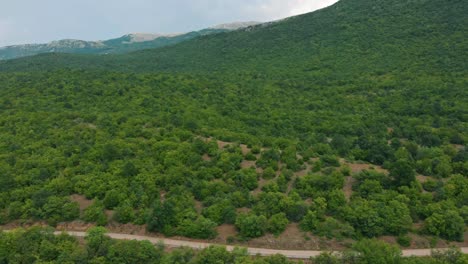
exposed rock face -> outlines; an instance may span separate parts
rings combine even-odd
[[[212,27],[212,29],[220,29],[231,30],[235,30],[252,26],[259,24],[262,24],[259,22],[251,21],[249,22],[236,22],[232,23],[222,24]]]
[[[142,33],[133,33],[125,35],[124,34],[123,38],[127,38],[130,40],[124,43],[134,43],[150,41],[154,40],[161,37],[169,37],[167,38],[175,37],[182,34],[178,33],[172,34],[160,34]]]

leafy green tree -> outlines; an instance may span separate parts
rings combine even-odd
[[[318,256],[313,258],[312,260],[314,264],[341,264],[343,263],[341,259],[337,256],[332,253],[325,252],[323,253],[322,253]]]
[[[453,169],[450,163],[450,158],[446,156],[443,156],[442,159],[438,160],[437,165],[435,165],[434,170],[435,174],[440,177],[444,178],[448,177],[452,173]]]
[[[115,209],[114,219],[118,222],[124,224],[132,222],[135,218],[135,214],[134,209],[130,204],[129,202],[124,202],[124,203]]]
[[[345,196],[342,190],[336,189],[327,194],[326,200],[327,204],[327,209],[329,213],[334,214],[338,213],[339,208],[340,208],[345,205],[347,201]]]
[[[340,166],[340,163],[337,157],[333,155],[325,155],[321,157],[321,160],[325,166],[338,167]]]
[[[279,213],[270,217],[267,224],[267,230],[277,236],[281,234],[286,228],[289,223],[289,221],[287,218],[285,213]]]
[[[174,214],[174,204],[169,201],[162,203],[159,199],[154,204],[151,212],[148,218],[147,224],[148,223],[147,227],[149,231],[154,231],[163,232],[167,226],[171,226],[175,223]]]
[[[467,263],[468,259],[468,255],[462,253],[460,249],[458,248],[452,247],[445,251],[440,251],[436,250],[432,251],[432,257],[435,261],[435,263],[440,264],[438,263],[445,264],[460,264]]]
[[[202,215],[195,220],[186,220],[181,223],[180,228],[180,233],[185,236],[193,238],[207,239],[211,239],[217,237],[217,232],[214,228],[218,225],[209,219],[205,219]]]
[[[264,169],[262,176],[265,179],[273,179],[276,175],[276,174],[275,170],[271,167],[266,167],[268,168]]]
[[[129,161],[125,163],[125,164],[121,170],[121,175],[125,177],[131,177],[137,175],[139,172],[138,168],[136,168],[136,166],[131,162]]]
[[[367,179],[365,180],[360,185],[359,183],[358,190],[357,190],[359,194],[362,198],[367,198],[375,194],[379,194],[382,193],[383,189],[383,188],[380,182],[376,180]]]
[[[175,249],[170,253],[172,254],[166,254],[161,262],[164,264],[180,264],[189,263],[193,259],[195,254],[193,249],[182,247],[184,248],[179,248]]]
[[[59,222],[64,221],[70,221],[75,219],[79,217],[79,206],[77,202],[72,202],[68,199],[54,196],[50,196],[43,208],[44,216],[48,221],[50,225],[55,225]]]
[[[353,227],[346,223],[343,223],[339,221],[332,217],[326,217],[324,221],[319,221],[316,225],[315,229],[313,231],[314,234],[330,239],[334,238],[341,239],[345,237],[355,237],[355,231]]]
[[[468,178],[463,176],[464,175],[456,174],[458,175],[453,175],[446,183],[443,187],[444,195],[445,196],[450,199],[456,202],[456,204],[460,207],[468,204],[468,188],[465,187],[468,186]]]
[[[403,160],[399,160],[392,164],[392,165],[390,169],[390,176],[393,177],[396,186],[408,186],[413,182],[416,180],[416,175],[414,170],[412,166],[408,161]]]
[[[93,227],[88,230],[86,234],[85,238],[87,245],[87,249],[88,255],[90,258],[99,257],[103,257],[107,255],[108,253],[109,247],[110,247],[112,243],[111,239],[107,236],[106,235],[107,231],[105,228],[101,227]]]
[[[450,240],[463,241],[463,235],[465,228],[465,223],[463,219],[456,210],[449,210],[447,212],[441,213],[436,212],[426,219],[425,223],[427,231],[431,234],[443,237]]]
[[[103,200],[104,206],[105,204],[106,209],[113,209],[118,206],[121,200],[121,193],[117,190],[114,189],[112,190],[107,191]]]
[[[244,169],[240,171],[235,173],[235,177],[234,180],[237,186],[245,188],[249,190],[253,190],[257,188],[258,186],[258,176],[255,170],[256,169]]]
[[[386,205],[382,205],[380,208],[380,215],[384,220],[384,225],[385,233],[396,235],[404,234],[411,228],[412,224],[412,219],[410,215],[410,211],[407,205],[403,203],[396,200],[392,200]]]
[[[110,263],[159,263],[162,256],[162,252],[157,250],[153,244],[148,241],[141,241],[131,240],[127,241],[125,240],[121,240],[114,243],[109,247],[107,256],[106,257]]]
[[[300,224],[302,229],[306,230],[307,231],[311,231],[313,232],[317,228],[318,224],[320,221],[319,217],[318,217],[316,212],[312,211],[309,210],[303,219]]]
[[[351,263],[366,264],[397,264],[402,263],[401,250],[396,246],[387,244],[382,241],[368,239],[364,239],[354,244],[352,248],[357,254],[353,253],[349,253],[345,258]]]
[[[235,224],[236,228],[238,229],[241,236],[248,238],[253,238],[263,236],[267,228],[267,221],[266,217],[262,215],[258,216],[252,213],[251,213],[237,215],[237,218]]]
[[[223,201],[215,203],[207,208],[203,209],[203,214],[204,216],[218,224],[228,223],[229,224],[233,224],[235,221],[236,216],[236,212],[235,208],[231,203],[229,200],[223,200]]]
[[[104,204],[99,200],[95,199],[92,205],[85,209],[83,213],[83,219],[87,222],[94,222],[98,225],[101,226],[105,226],[107,223],[107,217],[104,211]]]
[[[234,256],[230,253],[223,247],[211,246],[201,251],[196,257],[193,262],[197,264],[225,264],[234,263]]]
[[[369,237],[375,237],[383,234],[385,230],[383,226],[385,221],[380,215],[379,212],[378,204],[364,200],[358,200],[353,202],[349,208],[345,208],[343,216],[353,227],[363,235]]]
[[[287,216],[288,219],[293,222],[298,222],[302,220],[304,216],[307,212],[307,206],[301,199],[300,201],[296,201],[288,206],[285,210],[285,212]]]

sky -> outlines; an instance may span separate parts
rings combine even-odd
[[[114,38],[130,33],[182,33],[197,30],[224,23],[250,21],[266,22],[313,11],[331,5],[338,0],[0,0],[0,46],[33,43],[44,43],[54,40],[65,39],[102,40]]]

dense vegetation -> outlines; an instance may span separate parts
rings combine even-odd
[[[218,29],[210,28],[197,31],[195,31],[174,36],[162,36],[153,40],[143,41],[133,41],[134,36],[130,34],[117,38],[103,41],[62,40],[60,40],[45,44],[35,44],[17,45],[4,47],[0,47],[0,60],[5,60],[12,59],[46,53],[58,52],[62,53],[81,54],[121,54],[144,49],[158,48],[175,44],[201,36],[230,31],[225,29]]]
[[[272,79],[284,80],[288,78],[314,80],[318,83],[331,80],[341,83],[347,83],[357,77],[382,78],[377,80],[386,81],[388,86],[398,86],[399,82],[426,75],[448,78],[466,78],[467,45],[466,32],[468,3],[463,0],[454,0],[448,4],[443,0],[342,0],[333,6],[308,14],[269,24],[265,24],[238,31],[205,36],[160,49],[146,50],[123,55],[95,56],[64,54],[50,54],[10,61],[0,62],[0,70],[15,71],[73,68],[84,69],[96,69],[141,72],[165,71],[172,72],[196,72],[204,74],[214,72],[224,76],[226,72],[254,74]]]
[[[154,245],[147,241],[129,241],[123,240],[119,241],[111,239],[107,236],[105,228],[93,228],[88,231],[85,240],[85,244],[80,243],[77,239],[66,234],[54,235],[51,229],[32,228],[27,230],[18,230],[8,233],[0,233],[0,263],[58,263],[62,264],[71,263],[123,263],[180,264],[184,263],[199,264],[292,264],[297,262],[287,260],[284,256],[276,255],[269,257],[251,257],[245,249],[237,248],[230,252],[222,247],[209,247],[199,252],[186,248],[177,249],[166,252],[163,244]],[[434,251],[431,257],[421,258],[401,258],[401,251],[396,247],[374,240],[365,240],[358,243],[349,251],[344,253],[340,256],[325,253],[310,260],[315,264],[361,264],[374,263],[411,264],[464,264],[468,260],[466,255],[455,249],[445,252]]]
[[[206,239],[217,237],[216,227],[223,224],[234,224],[239,234],[229,239],[248,240],[269,233],[280,235],[290,223],[298,223],[302,230],[326,238],[361,240],[362,251],[372,247],[364,239],[388,235],[397,237],[402,247],[411,245],[411,234],[426,235],[451,241],[464,241],[468,219],[468,111],[468,78],[466,62],[466,1],[453,1],[448,5],[436,0],[396,1],[342,0],[331,8],[248,30],[203,37],[171,47],[119,56],[95,57],[53,54],[0,63],[0,160],[0,223],[46,220],[51,225],[78,219],[102,225],[112,221],[147,226],[149,231]],[[352,174],[350,163],[366,163],[382,167],[388,171],[369,170]],[[81,194],[94,202],[81,213],[78,204],[70,199],[71,194]],[[353,193],[347,197],[343,191],[350,179]],[[106,210],[114,210],[113,219],[107,217]],[[220,148],[217,140],[232,143]]]
[[[3,74],[0,79],[3,90],[1,125],[2,146],[2,190],[1,203],[3,223],[17,219],[45,219],[51,224],[80,218],[77,204],[70,201],[69,196],[76,192],[96,201],[82,216],[85,220],[105,224],[104,209],[115,209],[117,221],[122,223],[149,224],[149,230],[209,239],[217,235],[212,228],[223,223],[236,224],[243,237],[258,237],[268,231],[279,234],[288,222],[301,222],[304,229],[330,237],[374,237],[384,234],[403,235],[412,229],[412,223],[425,222],[424,232],[452,240],[462,240],[467,216],[467,162],[465,148],[457,149],[450,144],[464,144],[466,135],[456,127],[465,125],[456,118],[463,111],[461,102],[454,98],[450,116],[434,115],[425,119],[382,112],[380,102],[353,100],[348,96],[354,91],[330,97],[328,89],[305,91],[292,88],[280,89],[274,83],[253,89],[246,89],[232,84],[186,76],[118,74],[61,71],[47,74]],[[348,203],[342,191],[348,169],[339,165],[338,156],[383,165],[391,171],[389,175],[367,172],[356,175],[355,193]],[[231,142],[244,142],[252,148],[245,154],[237,144],[221,150],[214,141],[207,141],[210,135]],[[423,186],[432,193],[427,193],[415,179],[416,172],[435,177]],[[240,165],[246,159],[254,160],[263,173]],[[304,177],[294,177],[308,163],[312,164],[313,172]],[[258,195],[253,192],[258,186],[259,177],[270,181]],[[342,96],[349,97],[347,108],[331,102]],[[317,104],[314,110],[299,106],[301,102]],[[203,202],[203,212],[196,212],[195,201]],[[390,100],[395,104],[405,101],[400,94]],[[236,208],[251,208],[247,215],[237,213]],[[434,128],[432,118],[447,126]],[[403,126],[398,127],[393,120],[398,120]],[[252,85],[251,80],[239,85]],[[386,127],[393,127],[393,132],[389,133]],[[394,221],[383,221],[391,216]],[[366,116],[370,111],[375,117]],[[311,197],[312,204],[305,203]],[[319,99],[329,98],[329,102]]]

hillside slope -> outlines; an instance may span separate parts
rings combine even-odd
[[[400,72],[410,70],[459,72],[466,69],[468,40],[466,40],[468,3],[462,0],[452,1],[448,4],[440,0],[400,0],[382,1],[360,0],[343,0],[332,6],[315,12],[273,23],[265,24],[239,31],[202,37],[177,45],[160,49],[142,51],[120,56],[108,56],[102,57],[53,54],[13,61],[0,64],[0,70],[24,70],[55,69],[67,67],[74,68],[109,69],[123,71],[171,71],[194,72],[230,71],[246,71],[271,72],[280,73],[284,71],[298,75],[313,75],[318,71],[336,75],[371,73],[394,71]]]
[[[152,232],[225,242],[250,240],[260,246],[293,247],[309,250],[341,248],[363,238],[380,238],[407,246],[447,246],[448,241],[468,241],[468,177],[468,77],[466,63],[466,1],[408,0],[342,0],[335,5],[317,12],[243,30],[200,37],[174,46],[122,55],[76,55],[50,54],[0,63],[0,130],[0,223],[26,223],[46,220],[51,226],[78,219],[98,225],[145,228]]]
[[[125,35],[121,37],[113,39],[101,41],[88,41],[68,39],[55,41],[45,44],[32,44],[8,46],[0,48],[0,60],[6,60],[46,53],[55,53],[90,54],[119,54],[146,49],[157,48],[172,45],[198,37],[217,33],[226,32],[258,24],[258,22],[245,22],[241,23],[236,23],[224,24],[213,27],[187,33],[166,35],[154,34],[144,34],[138,33]]]

